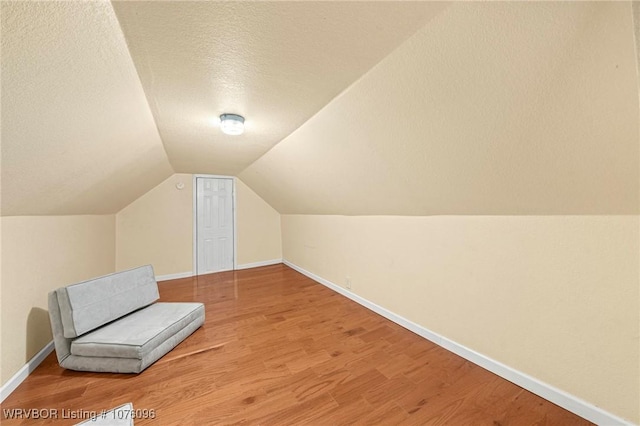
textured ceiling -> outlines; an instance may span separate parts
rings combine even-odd
[[[134,1],[113,3],[171,163],[176,172],[228,174],[235,175],[292,132],[333,98],[442,10],[446,3],[396,2],[162,2]],[[246,133],[238,137],[225,136],[212,123],[221,113],[236,113],[246,116]]]
[[[640,150],[637,61],[640,55],[633,36],[640,33],[638,4],[598,2],[472,3],[366,2],[46,2],[2,1],[1,152],[2,215],[63,214],[115,213],[173,172],[237,174],[281,213],[432,215],[436,214],[638,214],[640,209]],[[223,136],[211,121],[224,111],[247,116],[247,133],[235,138]]]
[[[117,211],[173,173],[110,2],[1,2],[2,59],[1,92],[2,214],[6,216],[108,213]]]
[[[562,214],[638,214],[640,210],[639,166],[640,156],[638,81],[630,3],[606,2],[494,2],[490,3],[456,3],[444,11],[308,121],[238,176],[282,213],[366,215],[493,214],[509,215]]]

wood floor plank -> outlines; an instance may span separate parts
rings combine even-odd
[[[363,398],[373,406],[379,406],[385,404],[390,398],[392,395],[394,400],[399,398],[415,390],[417,386],[405,377],[400,376],[389,380],[384,380],[382,383],[367,390],[362,394]]]
[[[393,400],[378,406],[372,411],[354,422],[355,425],[396,425],[400,424],[408,418],[407,412],[396,404]]]
[[[266,267],[160,282],[161,301],[199,301],[205,303],[206,317],[205,325],[140,375],[74,372],[60,369],[53,353],[3,402],[2,409],[103,410],[130,402],[138,409],[154,410],[155,418],[136,418],[135,426],[156,425],[225,424],[302,425],[349,424],[374,425],[416,424],[469,425],[588,425],[587,421],[457,356],[374,313],[283,265]],[[2,425],[75,424],[78,419],[7,419],[3,411]]]

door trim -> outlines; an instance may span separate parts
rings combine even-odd
[[[192,228],[193,231],[192,236],[192,252],[193,276],[198,276],[197,261],[197,178],[232,179],[232,198],[233,220],[233,270],[237,270],[237,219],[236,188],[236,178],[232,176],[201,174],[194,174],[192,182],[193,189],[192,214],[193,223]]]

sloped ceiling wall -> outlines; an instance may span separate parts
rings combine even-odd
[[[639,116],[635,51],[630,3],[569,2],[501,3],[457,3],[444,11],[327,106],[238,176],[282,213],[367,215],[372,214],[413,215],[450,214],[639,214]]]
[[[2,216],[23,215],[100,214],[116,212],[173,173],[113,9],[108,1],[76,2],[14,2],[2,1],[2,14],[2,131]]]

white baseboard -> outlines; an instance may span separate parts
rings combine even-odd
[[[161,282],[159,281],[164,281],[176,279],[192,277],[194,275],[192,271],[188,271],[188,272],[177,273],[164,275],[156,276],[156,281]]]
[[[486,369],[527,390],[588,420],[599,425],[633,425],[633,423],[616,416],[590,403],[506,365],[501,363],[423,327],[345,289],[290,262],[285,259],[283,263],[291,268],[337,292],[386,318],[481,367]]]
[[[236,265],[235,270],[240,270],[253,268],[257,267],[268,266],[283,263],[282,258],[278,259],[275,259],[264,261]],[[191,277],[197,275],[190,271],[185,272],[156,276],[156,280],[157,282]]]
[[[283,263],[281,258],[279,259],[275,259],[264,261],[250,263],[244,264],[236,265],[235,270],[240,270],[258,267],[267,266]],[[185,278],[191,277],[197,275],[190,271],[185,272],[156,276],[156,282]]]
[[[0,403],[4,401],[36,368],[54,349],[54,343],[52,340],[32,358],[12,377],[0,388]]]
[[[249,263],[244,264],[236,265],[236,270],[240,270],[254,268],[258,267],[267,266],[283,263],[283,261],[280,257],[280,259],[275,259],[264,261]]]

